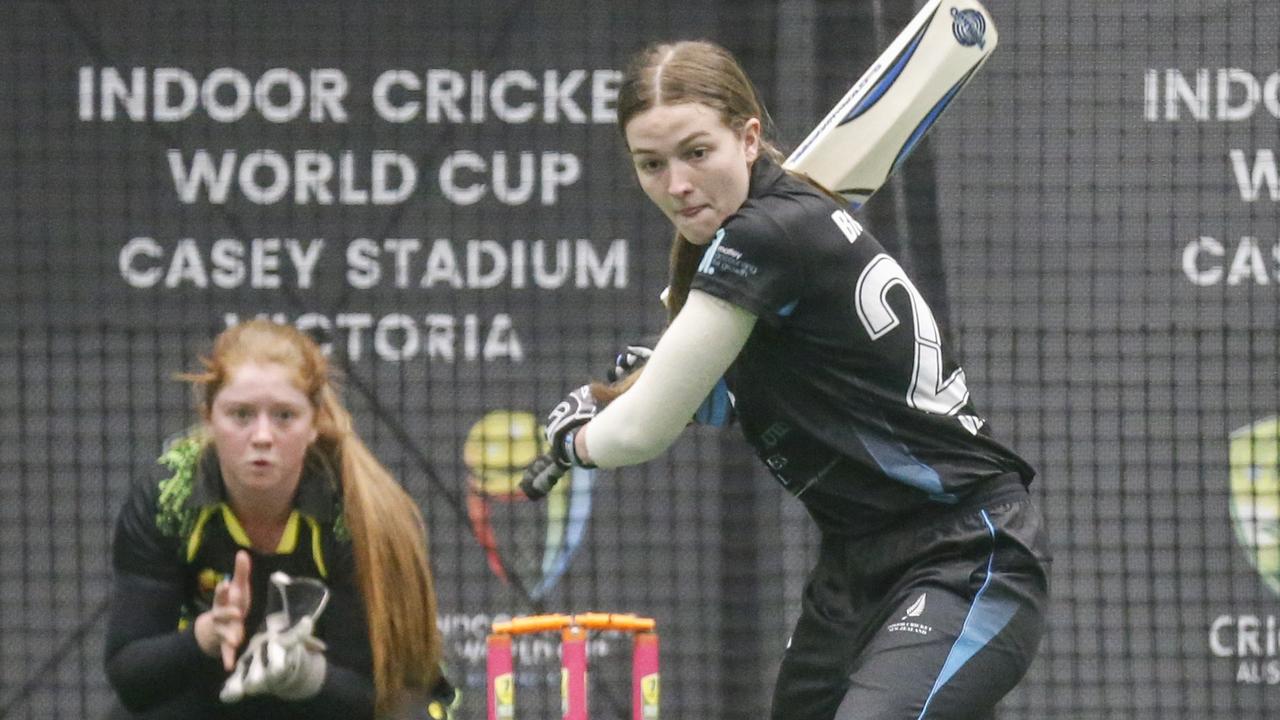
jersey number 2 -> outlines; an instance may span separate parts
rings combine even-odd
[[[910,296],[914,331],[914,362],[906,400],[911,407],[940,415],[952,415],[967,403],[969,397],[963,369],[959,368],[948,377],[943,379],[943,359],[940,331],[932,311],[900,266],[892,257],[882,253],[874,257],[859,276],[855,293],[856,310],[865,329],[873,340],[877,340],[898,326],[901,322],[888,303],[887,294],[894,286],[901,286]]]

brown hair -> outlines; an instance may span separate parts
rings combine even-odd
[[[725,126],[739,134],[750,118],[759,118],[764,125],[768,116],[744,70],[728,50],[709,41],[682,41],[651,45],[634,56],[625,72],[620,86],[617,104],[618,125],[625,138],[625,127],[635,116],[657,106],[693,103],[704,105],[717,112]],[[674,318],[683,306],[704,247],[692,244],[677,232],[673,238],[669,262],[669,295],[667,301],[669,319]],[[780,164],[785,156],[771,143],[762,137],[761,152]]]
[[[346,522],[352,538],[358,586],[364,602],[372,656],[378,714],[394,710],[408,693],[431,690],[438,678],[442,648],[432,576],[429,565],[424,521],[417,505],[356,434],[351,415],[340,400],[332,382],[328,362],[314,339],[292,326],[257,319],[228,328],[216,338],[211,355],[201,359],[205,371],[179,376],[193,385],[203,415],[207,418],[215,398],[235,369],[245,362],[276,363],[293,371],[295,386],[308,396],[314,409],[318,438],[308,452],[307,462],[338,468]]]
[[[701,104],[717,112],[725,126],[739,134],[751,118],[761,119],[762,129],[767,129],[768,115],[746,73],[728,50],[712,42],[699,40],[650,45],[635,55],[624,73],[617,102],[618,126],[625,140],[626,125],[636,116],[655,107],[685,103]],[[668,294],[666,301],[669,323],[679,313],[687,299],[696,270],[705,248],[690,242],[677,231],[672,240],[668,268]],[[633,384],[639,373],[633,373],[614,385],[592,384],[593,393],[602,403],[613,400]],[[766,138],[761,137],[761,154],[780,164],[784,159],[782,152]]]

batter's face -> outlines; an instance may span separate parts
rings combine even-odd
[[[751,117],[738,133],[725,124],[717,111],[698,102],[656,106],[634,116],[625,127],[625,135],[637,175],[644,192],[674,224],[678,232],[694,244],[707,245],[725,220],[742,206],[748,196],[750,169],[760,150],[760,120]]]
[[[233,369],[227,382],[214,397],[207,419],[227,490],[233,501],[253,498],[291,500],[299,483],[307,449],[316,438],[315,411],[304,392],[295,385],[293,373],[283,364],[247,361]]]

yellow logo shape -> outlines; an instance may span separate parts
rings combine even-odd
[[[643,677],[641,680],[641,687],[642,701],[645,707],[645,717],[650,717],[648,710],[651,706],[654,710],[652,717],[657,717],[656,711],[659,705],[660,687],[659,674],[655,673]]]
[[[470,428],[463,445],[463,460],[482,495],[502,497],[520,494],[518,486],[524,468],[546,449],[546,443],[542,429],[533,413],[505,410],[495,410],[486,414]]]
[[[510,718],[514,716],[514,681],[512,673],[504,673],[494,678],[494,693],[497,715],[503,718]]]
[[[568,715],[569,709],[569,670],[561,668],[561,716]]]
[[[222,574],[211,568],[204,568],[198,575],[197,581],[199,593],[207,595],[212,595],[216,588],[218,582],[222,579]]]
[[[1265,584],[1280,597],[1280,419],[1272,416],[1231,432],[1229,447],[1230,469],[1230,510],[1237,541]]]

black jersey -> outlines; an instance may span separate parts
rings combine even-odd
[[[216,456],[188,438],[166,453],[161,479],[136,483],[119,516],[113,546],[114,590],[106,644],[108,675],[126,706],[145,717],[221,718],[260,717],[372,717],[373,705],[372,663],[362,601],[356,586],[351,544],[343,523],[341,500],[335,479],[322,472],[305,472],[295,499],[295,507],[275,554],[256,552],[228,504]],[[251,605],[245,625],[247,638],[258,630],[267,604],[269,575],[275,571],[323,580],[330,590],[330,600],[314,631],[326,643],[327,673],[320,695],[307,701],[288,702],[269,696],[254,696],[234,704],[221,704],[217,695],[227,674],[218,659],[208,657],[198,648],[191,627],[196,616],[210,608],[217,580],[232,575],[236,553],[243,548],[251,553]],[[112,717],[130,716],[118,707]]]
[[[748,200],[720,228],[705,253],[691,286],[743,308],[759,317],[751,336],[725,376],[745,435],[777,479],[803,502],[824,530],[846,534],[869,532],[923,506],[956,504],[979,489],[1002,483],[1029,483],[1035,472],[1024,460],[995,440],[970,399],[963,371],[948,353],[931,310],[896,260],[836,201],[763,158],[753,167]]]

